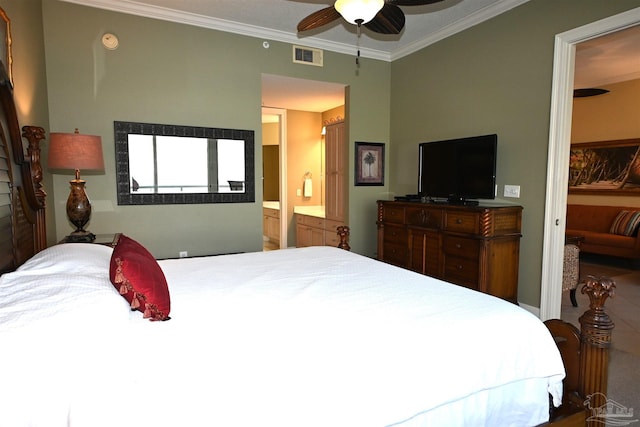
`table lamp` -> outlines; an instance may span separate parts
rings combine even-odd
[[[83,228],[89,221],[91,214],[91,205],[85,190],[85,181],[80,179],[80,170],[87,171],[99,171],[104,172],[104,162],[100,136],[79,134],[77,127],[74,133],[50,133],[50,142],[48,154],[48,169],[75,170],[75,178],[70,181],[70,194],[68,198],[66,207],[68,219],[77,229],[64,239],[68,242],[92,242],[96,236]]]

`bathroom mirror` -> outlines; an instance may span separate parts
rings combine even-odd
[[[254,131],[243,130],[115,121],[114,125],[116,156],[117,192],[118,205],[183,204],[216,203],[247,203],[255,201]]]

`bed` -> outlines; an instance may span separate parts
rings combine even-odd
[[[115,247],[74,242],[47,247],[44,238],[44,196],[38,144],[45,136],[41,128],[25,127],[20,134],[7,73],[0,66],[0,90],[6,182],[2,210],[8,238],[0,242],[2,273],[0,280],[0,379],[0,425],[15,426],[282,426],[342,426],[537,425],[548,421],[550,408],[569,401],[562,385],[577,371],[579,385],[569,384],[576,406],[585,416],[578,397],[591,390],[601,392],[606,381],[606,333],[602,330],[603,281],[596,281],[591,315],[583,316],[597,332],[597,346],[586,333],[555,323],[548,328],[532,314],[509,302],[361,256],[340,248],[314,247],[242,254],[157,261],[132,236],[121,236]],[[558,345],[554,335],[573,345],[576,336],[582,359],[565,369],[568,359],[578,354],[572,346]],[[21,136],[29,141],[29,155],[24,157]],[[339,230],[344,249],[348,229]]]

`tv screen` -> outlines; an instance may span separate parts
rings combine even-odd
[[[419,143],[419,195],[424,198],[435,199],[445,198],[452,203],[464,203],[470,199],[495,199],[496,172],[497,134],[487,135],[439,141]]]

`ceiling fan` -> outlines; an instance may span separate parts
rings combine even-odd
[[[342,17],[347,21],[359,27],[363,25],[370,30],[382,34],[399,34],[405,26],[405,15],[399,6],[412,6],[425,5],[439,2],[444,0],[336,0],[334,5],[320,10],[301,20],[297,27],[298,33],[318,28]]]

